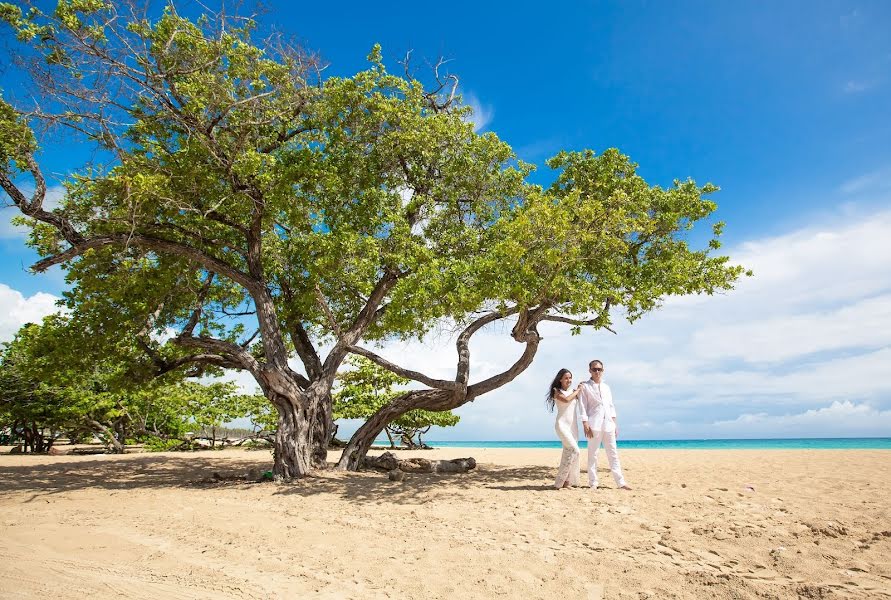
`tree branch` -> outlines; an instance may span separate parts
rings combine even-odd
[[[388,269],[375,286],[367,301],[348,330],[342,333],[338,332],[338,341],[326,358],[323,365],[323,370],[327,376],[333,378],[337,369],[352,346],[359,340],[367,328],[373,321],[377,314],[377,310],[388,292],[397,282],[402,273]]]
[[[322,369],[322,364],[320,359],[305,328],[298,322],[292,328],[292,338],[295,348],[303,363],[308,375],[312,378],[316,378]]]
[[[196,306],[191,315],[186,325],[183,329],[182,333],[191,336],[200,319],[203,308],[204,301],[211,288],[215,275],[213,272],[209,272],[202,287],[196,294]]]
[[[247,349],[253,341],[260,333],[260,328],[257,328],[252,335],[243,342],[240,343],[239,346],[245,349]]]
[[[414,380],[429,386],[429,387],[442,390],[457,391],[463,387],[460,384],[454,381],[435,379],[427,376],[422,373],[401,367],[364,348],[356,346],[350,346],[347,351],[364,357],[384,368],[403,377]]]
[[[52,266],[66,262],[82,254],[88,250],[113,245],[135,245],[158,251],[166,251],[196,262],[208,270],[222,275],[245,287],[252,294],[262,289],[262,283],[223,261],[207,254],[201,250],[184,243],[141,234],[118,233],[94,237],[89,239],[81,239],[66,250],[55,255],[42,259],[32,266],[32,271],[41,272],[46,270]],[[42,217],[35,217],[42,221],[49,222]]]
[[[318,284],[315,284],[314,289],[318,304],[326,316],[332,329],[337,336],[341,337],[342,333],[338,324],[336,318]]]
[[[527,330],[526,341],[526,345],[522,354],[519,358],[510,368],[503,372],[468,387],[465,402],[470,401],[481,395],[507,384],[528,368],[532,362],[537,351],[541,338],[536,329],[534,324]]]
[[[582,319],[575,319],[558,315],[545,315],[540,317],[540,320],[558,322],[580,326],[592,326],[602,328],[616,334],[614,330],[603,323],[605,314],[607,317],[613,301],[613,299],[608,297],[601,312],[601,316],[586,320]]]
[[[540,318],[543,321],[550,321],[582,326],[596,326],[611,332],[611,333],[615,334],[618,333],[608,326],[604,325],[600,325],[600,318],[585,320],[574,319],[557,315],[551,315]]]
[[[493,311],[479,318],[468,326],[458,337],[456,344],[458,355],[458,361],[455,381],[462,385],[467,386],[469,380],[470,364],[470,358],[469,345],[471,337],[484,326],[513,314],[519,312],[517,306],[509,309]]]
[[[46,182],[41,170],[29,152],[25,157],[26,164],[35,181],[35,190],[30,202],[19,189],[8,177],[5,173],[0,173],[0,186],[10,197],[22,213],[27,216],[49,224],[55,227],[69,243],[74,244],[80,243],[84,240],[82,236],[67,219],[56,213],[47,211],[42,208],[46,193]]]
[[[157,375],[163,374],[175,370],[180,367],[192,364],[203,365],[211,365],[223,368],[236,369],[244,369],[243,364],[228,357],[219,354],[203,353],[197,354],[179,358],[171,361],[162,361],[155,364],[158,366]]]
[[[235,343],[208,337],[196,337],[183,333],[172,339],[173,344],[186,348],[191,348],[210,351],[212,356],[218,356],[232,363],[237,368],[248,370],[258,378],[262,373],[262,366],[259,361],[244,348]],[[188,362],[195,362],[186,357],[181,364]]]

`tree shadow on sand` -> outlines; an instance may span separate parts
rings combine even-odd
[[[105,455],[100,458],[92,456],[72,458],[57,462],[9,465],[0,460],[0,496],[12,492],[32,492],[36,494],[52,494],[92,488],[110,490],[139,489],[154,489],[192,486],[206,479],[212,479],[215,472],[233,473],[238,472],[243,475],[250,469],[271,467],[271,461],[266,453],[258,453],[257,460],[224,458],[216,456],[190,454],[174,455],[164,453],[155,455],[139,454],[116,456]]]
[[[268,489],[270,494],[299,497],[327,495],[350,501],[415,504],[465,491],[485,488],[506,492],[520,492],[551,491],[554,468],[538,466],[504,467],[498,465],[482,464],[472,471],[459,474],[406,474],[404,481],[390,481],[385,473],[376,471],[342,472],[331,469],[320,471],[315,475],[292,483],[256,482],[245,479],[250,471],[255,475],[271,468],[272,462],[267,452],[258,452],[255,460],[251,455],[235,457],[216,454],[141,454],[94,457],[67,457],[61,461],[45,462],[37,455],[33,464],[6,465],[0,458],[0,497],[23,493],[33,494],[28,501],[40,496],[88,489],[125,490],[180,488],[213,490],[260,486]]]
[[[473,471],[457,474],[406,474],[404,481],[394,482],[389,480],[386,473],[371,471],[352,473],[328,472],[288,485],[280,486],[276,493],[284,495],[307,496],[319,494],[328,494],[344,499],[358,502],[420,504],[442,497],[446,498],[483,488],[507,492],[526,491],[554,491],[552,482],[554,469],[540,466],[505,467],[489,464],[480,464]]]

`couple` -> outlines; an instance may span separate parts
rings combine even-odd
[[[602,442],[607,454],[612,474],[618,487],[625,490],[631,489],[624,480],[618,455],[616,441],[618,433],[615,409],[610,388],[602,381],[604,369],[602,361],[594,360],[589,363],[590,379],[579,384],[574,391],[569,392],[573,374],[567,369],[560,369],[550,387],[547,399],[549,410],[557,409],[555,428],[564,448],[555,483],[557,489],[578,485],[579,461],[578,431],[576,417],[577,408],[581,414],[583,429],[588,442],[588,483],[593,490],[598,486],[596,462],[598,450]]]

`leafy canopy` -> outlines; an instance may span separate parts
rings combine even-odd
[[[352,324],[385,273],[400,277],[365,338],[420,335],[439,317],[474,311],[489,294],[482,290],[472,263],[489,245],[488,227],[524,193],[528,166],[518,163],[509,146],[492,134],[476,135],[461,104],[441,107],[419,81],[388,74],[377,46],[369,54],[370,68],[351,77],[316,78],[312,57],[299,52],[255,45],[251,20],[217,30],[208,18],[190,22],[169,6],[158,20],[134,19],[122,26],[105,18],[115,10],[111,3],[66,1],[52,14],[20,11],[6,4],[0,14],[47,59],[46,70],[56,79],[54,100],[66,107],[55,117],[104,149],[107,160],[74,173],[66,183],[67,195],[59,211],[83,240],[106,240],[65,262],[75,286],[68,303],[95,307],[106,330],[131,331],[149,320],[155,334],[185,325],[197,304],[205,307],[194,331],[232,341],[243,337],[246,318],[230,318],[254,310],[258,288],[269,290],[279,322],[288,333],[302,327],[323,339]],[[22,151],[34,148],[30,130],[4,100],[0,114],[0,156],[5,172],[23,168]],[[65,251],[71,243],[56,226],[35,221],[30,243],[49,258]],[[94,93],[103,77],[113,80]]]

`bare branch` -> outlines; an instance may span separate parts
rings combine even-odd
[[[43,205],[46,193],[46,184],[42,172],[32,155],[28,153],[25,158],[26,164],[35,181],[35,190],[30,202],[20,190],[8,177],[5,173],[0,172],[0,185],[23,214],[54,226],[70,244],[80,243],[84,239],[69,221],[57,213],[44,210]]]
[[[258,327],[253,334],[247,339],[243,342],[239,344],[242,348],[247,349],[260,332],[261,331]]]
[[[542,321],[549,321],[565,323],[567,324],[581,326],[596,326],[611,332],[611,333],[616,334],[614,330],[608,326],[599,324],[601,323],[600,317],[586,320],[574,319],[557,315],[549,315],[541,318]]]
[[[348,351],[364,357],[384,368],[403,377],[414,380],[434,388],[443,390],[458,391],[463,387],[455,381],[442,380],[431,378],[419,372],[403,368],[364,348],[356,346],[349,346]]]
[[[215,275],[213,272],[209,272],[202,287],[196,294],[196,305],[182,332],[184,334],[191,336],[200,319],[203,309],[204,301],[211,288]]]
[[[341,337],[341,331],[336,319],[336,318],[318,284],[316,284],[314,288],[318,304],[325,314],[332,329],[338,337]]]
[[[248,351],[237,344],[223,340],[207,337],[196,337],[186,334],[181,334],[172,339],[173,344],[186,348],[193,348],[201,350],[206,350],[230,362],[238,368],[247,370],[259,377],[262,373],[262,365]],[[183,362],[194,362],[187,358]]]
[[[405,55],[404,59],[400,61],[397,61],[397,64],[401,64],[403,66],[405,78],[409,80],[413,79],[413,77],[410,68],[411,55],[414,50],[408,50]]]
[[[322,370],[322,363],[304,326],[298,322],[292,328],[292,333],[291,337],[294,344],[295,348],[303,363],[308,375],[313,378],[316,378]]]
[[[239,362],[228,357],[222,355],[207,353],[200,353],[168,361],[164,361],[159,364],[157,373],[159,375],[172,371],[187,365],[211,365],[223,368],[236,369],[244,369],[243,365]],[[197,371],[194,373],[190,373],[189,376],[196,376],[201,374]]]
[[[537,351],[541,339],[533,324],[526,337],[526,345],[522,354],[514,364],[508,369],[498,374],[472,385],[467,388],[466,400],[456,406],[459,406],[481,395],[505,385],[510,382],[520,374],[527,369],[532,362]]]
[[[484,326],[520,311],[517,307],[506,309],[493,311],[479,318],[470,324],[459,336],[456,342],[458,357],[458,362],[456,372],[456,382],[465,386],[468,384],[470,368],[470,358],[469,345],[471,337]]]

